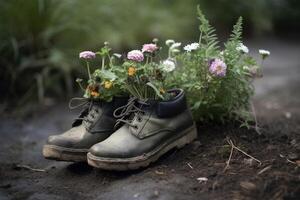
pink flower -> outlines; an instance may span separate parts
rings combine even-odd
[[[90,51],[84,51],[79,54],[79,58],[88,59],[93,59],[97,56],[96,55],[94,52]]]
[[[210,64],[209,69],[210,73],[216,76],[222,77],[226,76],[226,71],[227,67],[225,63],[221,60],[219,59],[215,59],[210,62]]]
[[[144,56],[142,52],[139,50],[133,50],[129,52],[128,51],[127,58],[127,59],[135,61],[140,62],[144,60]]]
[[[148,44],[144,44],[142,50],[143,54],[145,52],[152,53],[158,49],[157,45],[152,43]]]

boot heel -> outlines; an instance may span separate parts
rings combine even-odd
[[[193,127],[188,129],[186,134],[182,137],[176,142],[176,147],[179,149],[190,143],[197,138],[197,129],[195,125],[193,125]]]

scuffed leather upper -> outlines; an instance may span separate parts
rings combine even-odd
[[[177,138],[181,136],[183,130],[185,130],[193,126],[193,120],[189,109],[187,108],[185,96],[182,90],[175,90],[171,92],[176,92],[176,97],[169,101],[151,102],[147,104],[143,103],[140,107],[144,112],[135,113],[130,125],[125,124],[108,138],[102,142],[95,145],[89,150],[95,156],[111,158],[130,158],[142,155],[154,149],[168,140]]]
[[[113,116],[113,112],[116,108],[126,104],[128,98],[114,98],[112,102],[92,102],[87,108],[83,110],[79,116],[72,125],[73,127],[69,130],[63,133],[64,134],[50,136],[47,141],[47,144],[54,145],[66,148],[85,149],[89,149],[93,145],[104,140],[108,137],[113,133],[116,120]]]

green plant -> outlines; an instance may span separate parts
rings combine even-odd
[[[179,66],[174,75],[169,81],[170,87],[182,87],[187,93],[188,101],[193,112],[194,116],[197,121],[204,121],[213,120],[217,121],[236,120],[241,121],[243,125],[249,126],[248,122],[252,120],[252,116],[250,110],[250,98],[252,97],[254,90],[252,83],[253,78],[259,73],[259,69],[257,63],[248,53],[248,48],[242,44],[242,18],[240,17],[234,26],[232,33],[227,41],[224,45],[224,50],[221,50],[215,33],[215,29],[211,26],[198,6],[197,12],[200,23],[199,30],[200,32],[199,41],[188,45],[184,48],[186,51],[175,56]]]

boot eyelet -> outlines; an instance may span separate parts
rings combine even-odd
[[[138,129],[139,129],[138,125],[134,125],[133,128],[137,130]]]
[[[138,117],[137,120],[138,122],[142,122],[143,119],[140,117]]]

